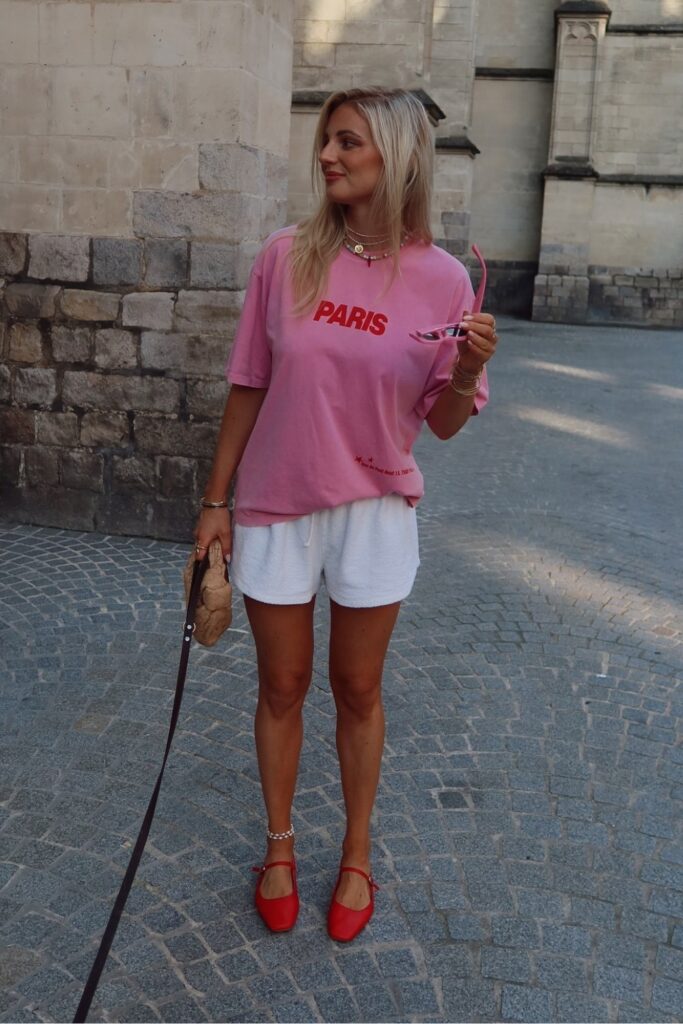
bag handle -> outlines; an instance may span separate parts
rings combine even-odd
[[[195,562],[186,612],[174,701],[166,744],[160,771],[124,876],[74,1017],[74,1024],[83,1024],[86,1020],[89,1009],[109,953],[146,844],[157,803],[164,771],[178,720],[182,699],[194,626],[194,619],[202,580],[208,565],[208,554]]]

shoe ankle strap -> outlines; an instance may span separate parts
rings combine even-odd
[[[351,866],[340,866],[340,875],[344,872],[353,872],[358,874],[365,878],[373,890],[379,890],[379,886],[374,881],[371,875],[370,875],[361,869]]]
[[[291,861],[277,860],[264,865],[252,867],[252,871],[262,873],[275,866],[288,866],[293,872],[296,866],[294,860]]]

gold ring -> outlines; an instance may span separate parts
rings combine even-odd
[[[206,550],[206,546],[202,545],[195,545],[195,551],[198,552],[201,550]]]

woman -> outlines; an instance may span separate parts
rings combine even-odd
[[[381,682],[384,659],[402,599],[410,593],[419,561],[415,511],[424,483],[410,451],[424,420],[440,439],[450,438],[485,404],[488,395],[484,368],[497,343],[492,315],[471,314],[473,293],[465,268],[433,243],[429,227],[433,143],[423,105],[407,91],[372,88],[333,93],[322,108],[314,146],[314,176],[325,180],[319,211],[300,225],[271,234],[255,262],[226,372],[231,385],[195,535],[198,559],[216,537],[232,565],[232,580],[242,591],[257,650],[259,689],[254,737],[267,817],[267,847],[254,898],[260,915],[272,931],[292,928],[298,911],[291,812],[302,740],[302,707],[312,674],[314,604],[322,573],[331,599],[329,673],[337,714],[336,736],[346,817],[340,867],[328,915],[328,934],[342,942],[354,938],[372,916],[375,886],[370,865],[370,819],[379,778],[384,732]],[[410,336],[437,324],[461,324],[466,332],[464,340],[442,335]],[[233,537],[226,496],[237,473]]]

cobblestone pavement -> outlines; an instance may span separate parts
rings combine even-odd
[[[506,320],[501,351],[492,372],[493,404],[452,442],[419,441],[429,494],[420,510],[423,561],[417,586],[402,610],[386,668],[387,743],[375,821],[374,870],[381,887],[372,924],[351,947],[336,946],[326,935],[323,922],[339,854],[343,817],[334,750],[333,706],[325,674],[326,602],[319,601],[318,648],[295,811],[303,912],[292,934],[268,934],[253,910],[251,866],[261,860],[264,822],[251,735],[256,686],[253,651],[240,606],[232,636],[213,650],[193,649],[183,710],[151,837],[90,1019],[112,1021],[674,1021],[683,1019],[683,688],[681,684],[681,421],[683,417],[683,339],[671,333],[533,325]],[[182,621],[179,570],[186,554],[181,545],[8,525],[2,528],[0,818],[0,1020],[70,1021],[158,770],[172,697]]]

